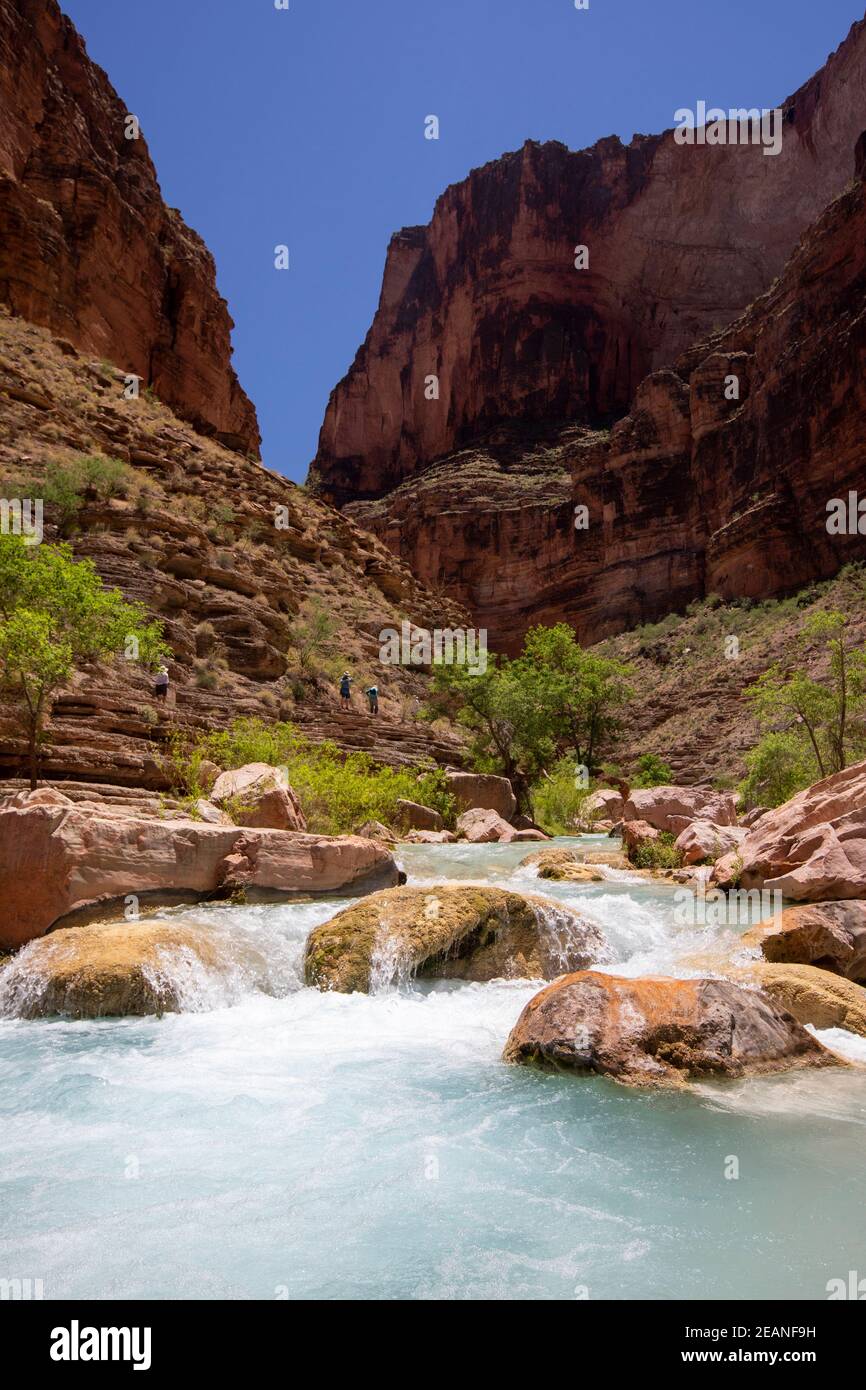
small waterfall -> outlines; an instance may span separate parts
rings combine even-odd
[[[371,956],[369,994],[381,994],[397,986],[407,983],[411,976],[410,962],[400,940],[384,926],[378,931]]]
[[[549,978],[611,961],[612,954],[603,934],[594,921],[577,913],[570,908],[553,903],[532,902],[531,906],[539,928],[539,939],[548,967],[544,974]]]

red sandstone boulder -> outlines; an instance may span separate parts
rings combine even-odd
[[[386,826],[380,822],[370,819],[353,832],[359,836],[392,844],[396,838],[395,834]]]
[[[224,772],[216,779],[210,795],[211,801],[220,808],[228,811],[236,824],[257,828],[293,831],[306,830],[306,823],[297,796],[289,784],[285,769],[262,763],[252,763],[235,770]]]
[[[584,818],[595,823],[603,821],[613,824],[622,818],[625,803],[622,795],[614,789],[602,788],[591,794],[584,802],[582,807]]]
[[[561,977],[529,1001],[508,1038],[503,1056],[506,1062],[530,1063],[604,1074],[633,1085],[670,1084],[706,1076],[737,1077],[774,1072],[796,1067],[833,1065],[839,1061],[788,1013],[760,994],[722,979],[618,978],[589,970]]]
[[[458,835],[473,843],[486,843],[507,840],[514,834],[512,827],[494,811],[475,808],[466,812],[458,818],[456,826]]]
[[[378,842],[358,837],[331,837],[183,821],[114,816],[110,809],[82,811],[57,793],[46,803],[44,791],[15,797],[0,812],[0,947],[13,948],[43,934],[69,914],[98,912],[131,896],[150,901],[179,901],[220,896],[233,891],[280,895],[366,891],[398,883],[398,869],[389,851]]]
[[[455,834],[446,830],[435,831],[429,830],[412,830],[405,837],[406,842],[420,844],[434,844],[453,843],[458,839]]]
[[[859,983],[866,983],[866,902],[822,902],[786,909],[778,922],[765,932],[760,931],[760,946],[766,960],[777,963],[811,965],[834,973]]]
[[[623,847],[631,860],[643,845],[658,841],[660,837],[660,831],[646,822],[638,820],[624,823],[621,830]]]
[[[648,789],[632,791],[623,809],[623,822],[644,821],[658,830],[678,834],[695,820],[706,820],[718,826],[733,826],[737,824],[736,804],[732,794],[691,787],[657,787]]]
[[[739,851],[742,862],[739,886],[780,891],[786,898],[801,902],[866,898],[866,762],[862,762],[822,780],[762,817],[747,835]],[[737,867],[727,856],[717,864],[713,879],[722,886],[728,886]]]
[[[503,777],[455,771],[446,771],[448,790],[454,795],[459,812],[476,808],[496,811],[504,820],[513,821],[517,808],[517,802],[510,780]]]
[[[443,829],[442,815],[434,809],[406,800],[398,800],[396,804],[395,821],[407,829],[414,830],[439,831]]]
[[[677,837],[675,848],[680,852],[684,865],[714,862],[727,853],[735,852],[745,839],[748,832],[743,828],[731,825],[719,826],[705,820],[696,820]]]

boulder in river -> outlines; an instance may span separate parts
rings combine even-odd
[[[496,811],[473,808],[461,815],[456,822],[457,833],[471,843],[486,843],[508,841],[515,835],[513,829]]]
[[[91,925],[61,929],[27,945],[0,974],[0,1011],[8,1016],[31,1019],[52,1016],[80,1019],[120,1016],[160,1015],[182,1009],[183,982],[194,972],[218,972],[220,968],[219,947],[204,928],[176,925],[163,920],[103,926]]]
[[[413,976],[485,981],[500,977],[548,979],[606,958],[606,941],[596,924],[563,905],[532,894],[520,894],[494,887],[452,883],[427,887],[402,887],[376,893],[349,907],[312,932],[307,945],[305,964],[306,983],[343,993],[367,992]]]
[[[623,808],[622,817],[624,822],[645,822],[658,831],[678,834],[692,822],[703,818],[718,826],[737,825],[736,801],[733,794],[703,788],[667,786],[632,791]]]
[[[506,821],[513,821],[517,807],[517,801],[510,780],[500,776],[449,770],[445,773],[448,790],[454,797],[459,812],[476,808],[494,811]],[[518,828],[535,828],[530,825]]]
[[[761,960],[750,967],[747,976],[780,1006],[792,1014],[799,1023],[820,1029],[839,1028],[866,1037],[866,990],[852,981],[810,965],[800,964],[780,964]]]
[[[746,838],[747,830],[741,827],[728,825],[718,825],[702,818],[693,822],[680,833],[675,843],[675,847],[680,854],[684,865],[713,863],[725,854],[736,851]]]
[[[781,892],[785,898],[799,903],[866,898],[866,760],[826,778],[794,796],[789,801],[762,816],[745,837],[737,856],[724,856],[715,867],[714,880],[726,888],[738,877],[739,886]]]
[[[788,908],[768,927],[758,927],[753,934],[760,946],[766,960],[778,963],[811,965],[857,982],[866,983],[866,902],[845,901],[815,903]]]
[[[0,808],[0,947],[15,948],[41,935],[72,913],[93,915],[132,896],[150,903],[192,901],[243,892],[251,896],[352,893],[390,886],[399,882],[399,872],[390,851],[377,841],[350,836],[334,837],[179,820],[114,815],[109,807],[82,809],[51,788],[17,794]]]
[[[574,851],[562,848],[549,848],[531,853],[521,861],[520,867],[536,866],[539,878],[555,881],[586,882],[604,882],[604,876],[599,869],[580,861]]]
[[[507,1062],[536,1064],[606,1075],[632,1085],[677,1084],[690,1078],[750,1076],[800,1067],[832,1065],[840,1061],[786,1011],[760,993],[723,979],[621,978],[589,970],[564,976],[542,990],[526,1005],[507,1041],[503,1056]]]

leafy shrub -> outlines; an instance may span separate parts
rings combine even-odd
[[[647,841],[636,847],[630,858],[635,867],[643,869],[675,869],[682,866],[681,854],[676,848],[674,835],[669,832],[661,832],[657,840]]]
[[[771,731],[763,736],[755,747],[746,755],[747,775],[739,787],[746,807],[765,806],[772,808],[778,806],[819,779],[819,772],[816,758],[804,741],[801,734],[788,731]]]
[[[645,789],[661,786],[668,786],[673,783],[674,775],[671,767],[655,754],[648,753],[641,756],[637,763],[636,774],[631,781],[632,788]]]
[[[235,721],[232,727],[186,744],[176,743],[170,751],[170,766],[180,794],[203,795],[201,765],[207,759],[228,770],[256,761],[287,768],[289,781],[298,796],[310,831],[327,834],[346,834],[368,819],[394,823],[397,800],[413,800],[438,810],[447,824],[454,824],[455,804],[442,771],[437,768],[407,767],[397,769],[376,764],[365,752],[346,753],[331,741],[313,745],[291,723],[248,718]]]
[[[71,527],[88,498],[104,500],[127,495],[138,481],[134,470],[119,460],[97,455],[80,455],[67,462],[49,463],[43,481],[27,480],[17,488],[24,495],[42,498],[54,511],[60,531],[65,532]]]
[[[574,835],[583,823],[583,806],[590,793],[590,789],[581,785],[577,777],[577,766],[573,758],[561,758],[546,778],[535,784],[532,790],[532,803],[534,819],[550,834],[563,835]]]

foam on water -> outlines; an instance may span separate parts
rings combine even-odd
[[[309,931],[345,905],[335,901],[243,908],[217,906],[170,914],[221,933],[239,968],[221,997],[183,961],[167,961],[166,969],[188,971],[189,1012],[162,1018],[81,1022],[0,1020],[0,1137],[3,1190],[0,1206],[0,1276],[43,1278],[47,1297],[273,1298],[280,1289],[293,1298],[574,1298],[585,1285],[591,1298],[824,1298],[826,1280],[861,1264],[866,1221],[860,1199],[866,1070],[856,1067],[689,1088],[680,1093],[637,1093],[602,1079],[544,1074],[500,1063],[503,1042],[538,981],[394,983],[400,967],[383,953],[379,989],[370,995],[321,994],[302,985],[302,950]],[[590,885],[530,885],[600,922],[622,972],[691,973],[681,959],[719,938],[720,930],[677,927],[666,886],[612,881]],[[408,847],[400,853],[411,881],[480,880],[520,888],[515,872],[528,846]],[[866,1043],[832,1032],[818,1035],[832,1047],[866,1054]],[[728,1155],[739,1157],[739,1180],[724,1178]]]

